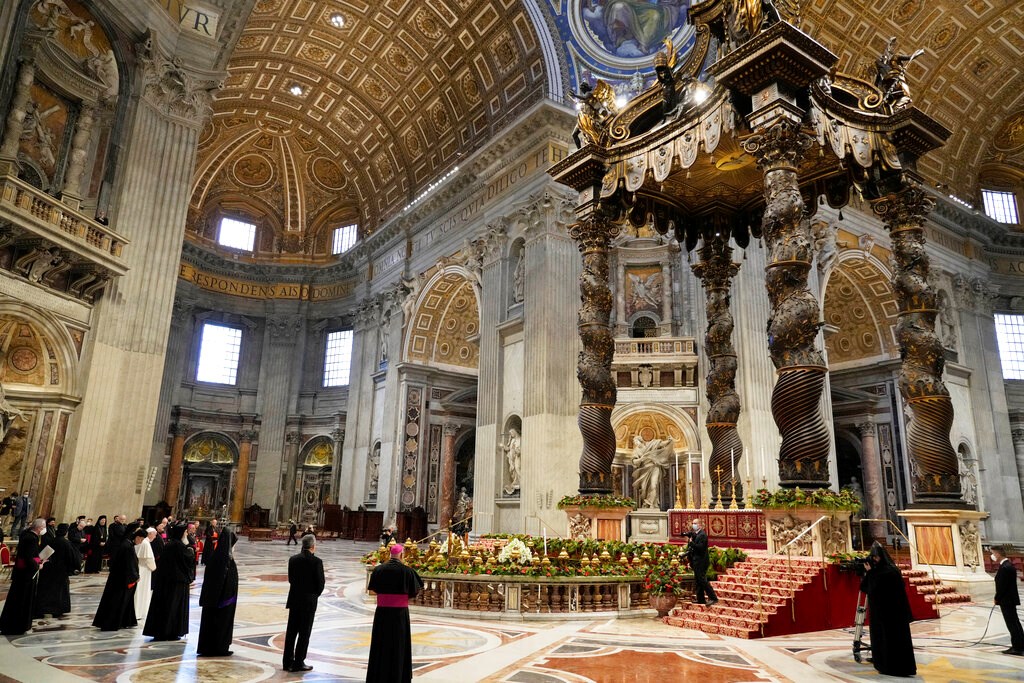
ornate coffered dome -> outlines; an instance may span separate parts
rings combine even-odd
[[[259,224],[258,254],[328,255],[328,228],[357,221],[367,233],[410,202],[427,185],[455,165],[459,156],[473,151],[545,93],[545,65],[533,25],[519,0],[441,0],[425,3],[402,0],[374,3],[348,1],[258,0],[228,65],[228,76],[215,101],[213,118],[202,135],[190,209],[189,231],[200,240],[215,237],[215,218],[224,210],[249,216]]]

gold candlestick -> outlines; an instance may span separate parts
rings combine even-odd
[[[696,502],[698,509],[704,509],[704,499],[703,497],[706,480],[702,475],[700,482],[700,485],[698,493],[698,499]]]
[[[713,470],[717,476],[718,486],[718,501],[722,508],[725,509],[724,501],[724,493],[722,477],[721,476],[723,471],[720,465]],[[709,502],[709,508],[713,507],[714,502],[713,500]],[[712,488],[712,496],[714,495],[714,491]]]
[[[729,507],[730,510],[737,510],[739,509],[737,501],[737,483],[734,479],[731,483],[731,501]]]
[[[686,483],[685,478],[681,478],[677,477],[676,484],[676,490],[675,509],[685,509],[687,496],[686,495]]]
[[[747,487],[747,508],[753,508],[753,498],[751,485],[752,481],[749,475],[746,481]]]

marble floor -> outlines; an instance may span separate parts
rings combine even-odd
[[[89,626],[106,576],[73,577],[73,613],[65,619],[37,622],[31,633],[15,638],[0,637],[0,681],[59,683],[67,681],[103,681],[109,683],[183,683],[187,681],[364,681],[373,605],[363,594],[364,572],[357,558],[373,546],[345,541],[325,541],[317,548],[327,567],[327,588],[321,598],[307,662],[316,668],[304,676],[280,670],[281,648],[286,620],[287,558],[294,550],[281,543],[251,543],[243,538],[236,547],[241,580],[232,658],[196,660],[195,652],[200,611],[197,603],[202,572],[192,590],[191,632],[186,642],[152,643],[137,629],[103,633]],[[439,682],[505,681],[519,683],[647,683],[667,683],[695,677],[706,683],[770,681],[886,681],[868,665],[854,663],[850,650],[851,634],[844,630],[748,641],[673,628],[653,618],[603,619],[557,622],[473,620],[460,613],[448,618],[413,614],[413,645],[416,680]],[[1024,658],[999,654],[1008,646],[1008,635],[997,612],[989,622],[990,606],[966,605],[944,608],[941,619],[913,624],[919,675],[915,680],[946,683],[1024,681]],[[8,586],[0,584],[0,597]]]

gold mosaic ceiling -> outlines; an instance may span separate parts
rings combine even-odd
[[[345,220],[358,221],[368,232],[409,203],[420,191],[541,97],[545,89],[544,64],[534,30],[521,0],[398,0],[364,1],[258,0],[230,61],[228,77],[215,102],[213,119],[201,139],[190,214],[191,231],[209,235],[202,222],[222,204],[259,215],[278,212],[269,223],[276,239],[261,239],[259,250],[312,254],[325,252],[327,229]],[[336,13],[345,19],[341,29],[331,22]]]

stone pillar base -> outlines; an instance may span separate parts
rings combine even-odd
[[[582,506],[567,506],[562,509],[567,515],[568,537],[575,540],[587,539],[604,540],[625,540],[627,535],[626,518],[631,511],[629,507],[601,508]]]
[[[629,543],[663,543],[668,541],[668,513],[655,509],[640,509],[630,513],[630,528]]]
[[[988,513],[973,510],[939,509],[911,509],[898,512],[899,516],[907,520],[913,570],[920,569],[931,572],[945,583],[955,586],[959,592],[970,594],[977,601],[991,600],[994,594],[994,581],[985,571],[980,532],[980,522],[988,517]]]
[[[850,521],[852,513],[848,511],[838,511],[804,507],[792,509],[770,509],[764,510],[767,526],[767,543],[769,552],[786,554],[796,557],[823,557],[838,553],[853,552]],[[810,527],[823,516],[827,518],[787,547],[799,534]]]

